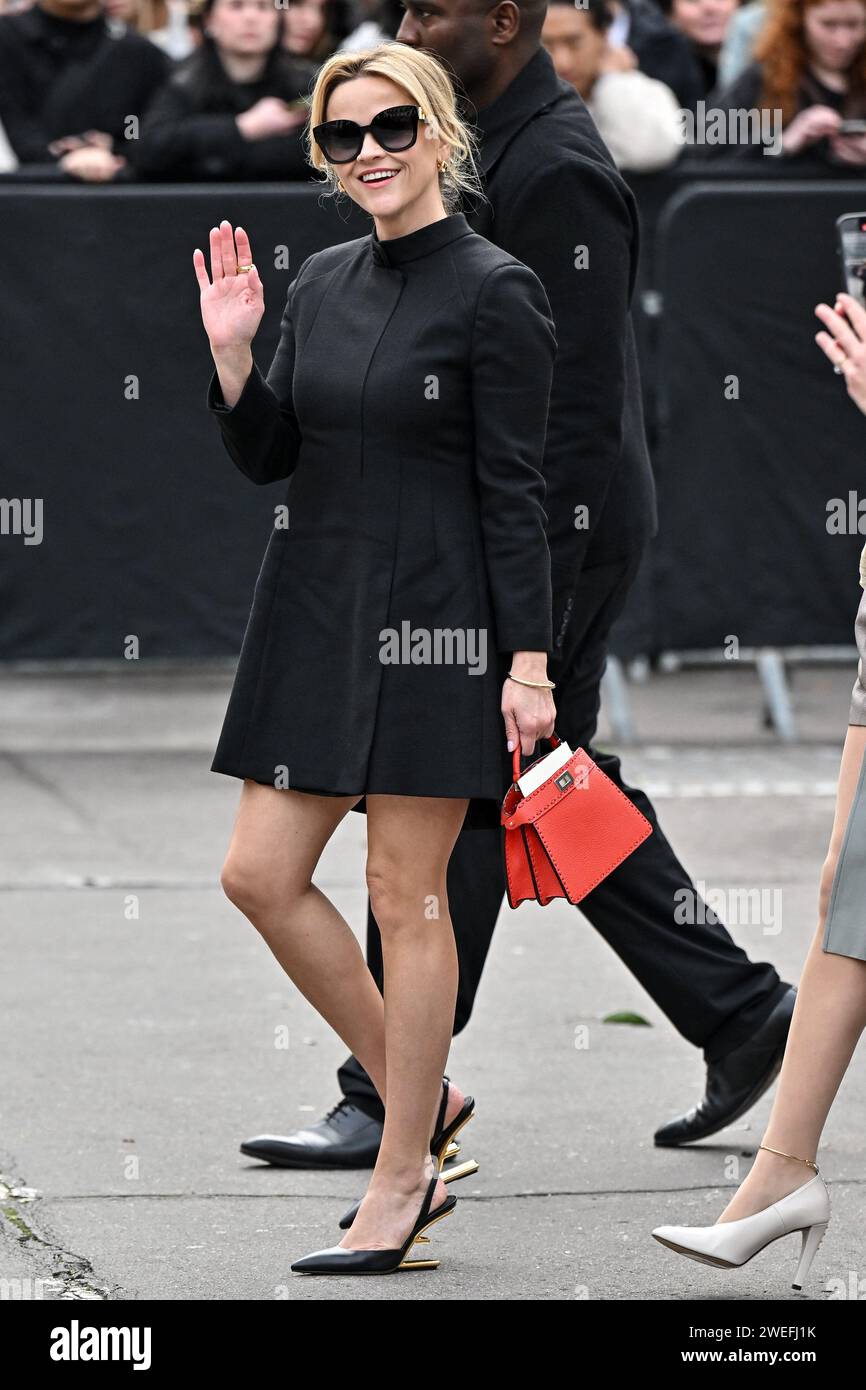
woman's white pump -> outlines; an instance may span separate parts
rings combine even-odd
[[[770,1206],[747,1217],[706,1227],[660,1226],[651,1232],[654,1238],[671,1249],[689,1258],[723,1268],[735,1268],[744,1264],[773,1241],[798,1231],[802,1233],[801,1254],[792,1288],[801,1289],[815,1254],[827,1229],[830,1215],[829,1192],[811,1160],[801,1160],[816,1169],[816,1175],[803,1185]]]

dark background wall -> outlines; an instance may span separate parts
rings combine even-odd
[[[355,210],[342,214],[313,190],[269,185],[85,188],[7,184],[0,188],[0,220],[8,253],[0,360],[0,497],[43,498],[44,539],[28,546],[20,535],[0,535],[0,659],[121,657],[126,634],[138,634],[143,658],[236,655],[262,553],[286,484],[257,489],[234,469],[204,404],[212,363],[200,316],[191,252],[223,217],[248,229],[266,292],[266,316],[253,350],[264,372],[272,361],[287,285],[307,255],[322,246],[368,233],[371,223]],[[861,536],[828,537],[826,499],[866,486],[866,428],[814,342],[813,305],[840,287],[832,227],[837,214],[866,207],[863,182],[669,185],[658,179],[637,187],[645,213],[641,297],[636,305],[649,421],[660,493],[661,532],[624,624],[632,649],[715,647],[731,632],[745,643],[850,643]],[[643,292],[660,294],[661,316],[644,311]],[[739,400],[725,400],[725,377],[738,377]],[[140,398],[124,398],[129,376],[138,378]],[[280,247],[288,247],[288,268],[274,267]]]

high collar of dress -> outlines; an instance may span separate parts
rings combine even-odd
[[[429,223],[409,233],[380,241],[374,228],[370,235],[371,252],[375,263],[388,267],[398,267],[438,250],[472,231],[463,213],[456,213]]]

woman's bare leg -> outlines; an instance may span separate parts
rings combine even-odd
[[[822,942],[830,891],[866,748],[866,726],[851,725],[848,730],[842,757],[833,830],[821,882],[818,926],[802,974],[776,1095],[762,1142],[791,1155],[815,1161],[821,1134],[843,1077],[866,1024],[866,961],[823,951]],[[815,1176],[813,1171],[802,1163],[759,1149],[752,1167],[718,1222],[740,1219],[768,1206]]]
[[[399,1248],[407,1237],[434,1172],[430,1139],[452,1036],[458,983],[458,962],[447,897],[446,877],[448,862],[468,806],[468,799],[368,796],[368,889],[382,941],[387,1098],[383,1136],[372,1178],[353,1224],[340,1243],[344,1249]],[[431,1206],[435,1209],[444,1201],[447,1189],[440,1178]]]
[[[384,1003],[353,932],[329,899],[310,880],[327,841],[358,798],[325,797],[274,788],[245,779],[234,828],[220,880],[225,892],[259,931],[287,975],[360,1060],[385,1104],[387,1100]],[[458,1087],[450,1083],[446,1119],[453,1119],[466,1099]],[[428,1133],[432,1134],[440,1098],[438,1091]]]
[[[246,779],[243,786],[233,832],[220,880],[226,895],[252,922],[292,981],[362,1063],[381,1096],[385,1097],[385,1030],[383,1001],[354,933],[332,903],[311,881],[317,862],[336,827],[359,798],[326,797],[275,788]]]

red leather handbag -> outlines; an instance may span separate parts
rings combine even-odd
[[[520,745],[513,752],[513,784],[505,796],[500,819],[504,829],[504,853],[508,903],[513,908],[530,899],[544,905],[559,897],[576,905],[652,833],[652,825],[583,749],[578,748],[568,761],[526,797],[516,783],[530,769],[520,770]],[[549,741],[556,747],[562,741],[554,734]]]

